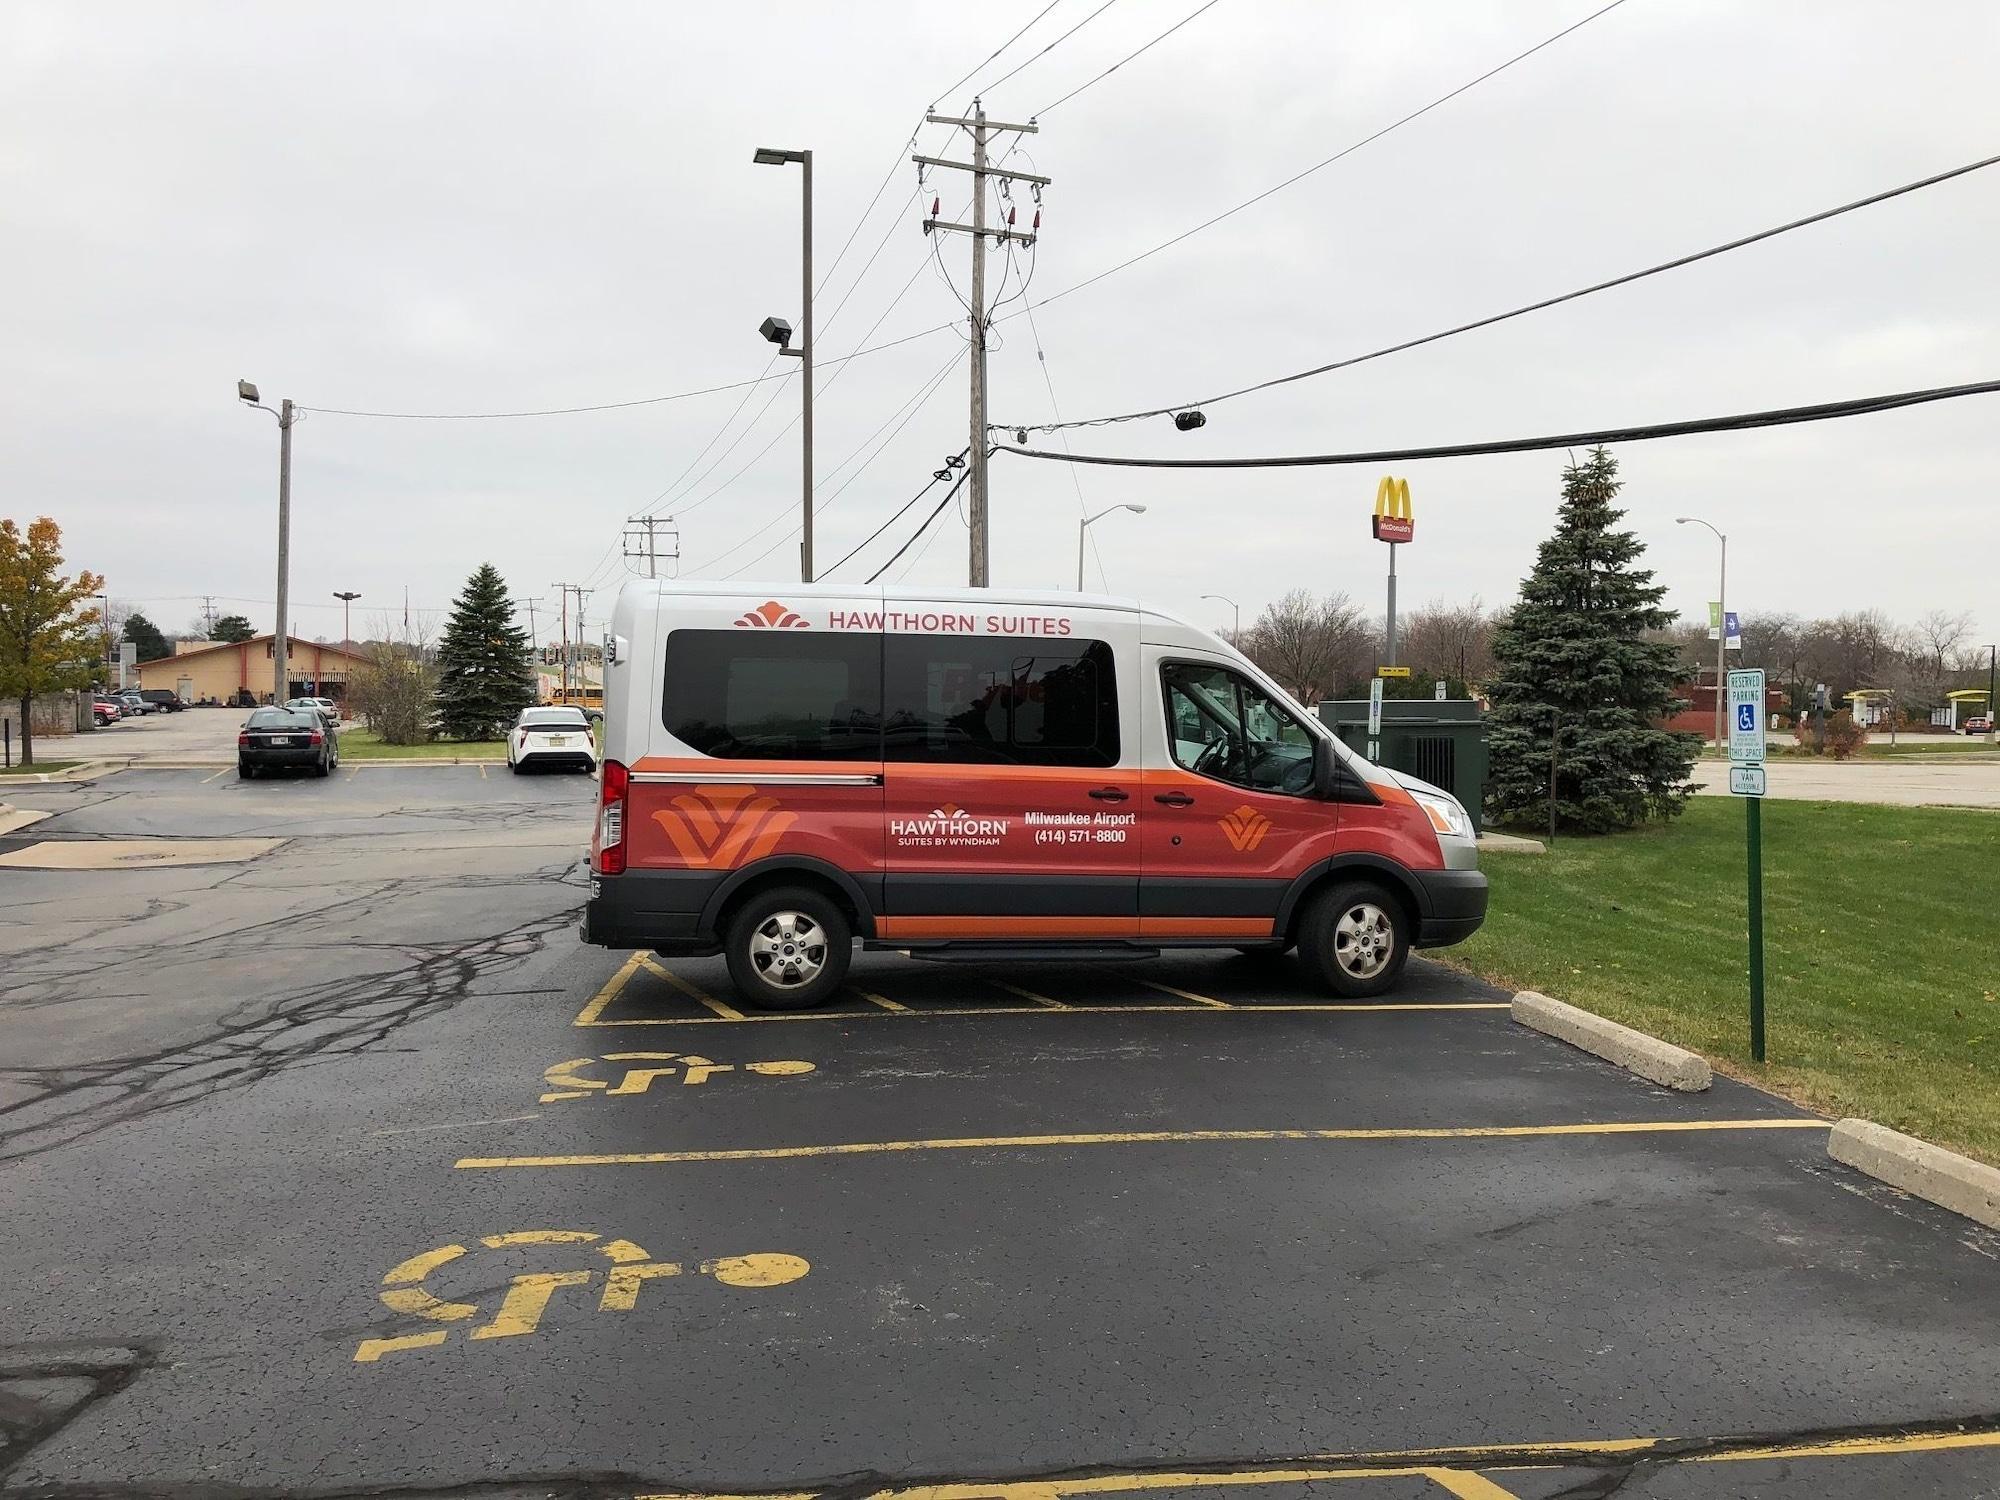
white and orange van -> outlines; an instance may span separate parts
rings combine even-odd
[[[607,633],[602,783],[582,937],[593,945],[674,954],[722,954],[741,998],[757,1008],[802,1009],[826,1002],[842,984],[856,942],[941,959],[1139,958],[1171,946],[1298,952],[1328,989],[1344,997],[1373,996],[1393,984],[1411,948],[1459,942],[1481,925],[1488,895],[1468,817],[1447,792],[1360,759],[1240,653],[1209,633],[1150,605],[1107,597],[999,590],[921,593],[831,585],[764,587],[643,579],[623,586]]]

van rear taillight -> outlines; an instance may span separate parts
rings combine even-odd
[[[594,870],[601,875],[623,874],[626,868],[625,823],[626,803],[630,777],[626,766],[614,760],[604,760],[601,769],[600,809],[594,844]]]

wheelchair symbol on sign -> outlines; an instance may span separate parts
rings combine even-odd
[[[1737,711],[1737,729],[1744,732],[1753,732],[1756,727],[1755,705],[1750,703],[1738,704]]]

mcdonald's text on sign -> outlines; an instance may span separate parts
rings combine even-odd
[[[1406,543],[1413,540],[1413,524],[1409,488],[1406,480],[1384,477],[1378,484],[1372,526],[1375,539],[1389,543]]]

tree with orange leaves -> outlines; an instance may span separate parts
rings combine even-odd
[[[31,701],[45,693],[89,686],[102,654],[97,608],[80,608],[103,589],[103,579],[87,571],[64,578],[60,528],[52,518],[40,517],[23,531],[13,519],[0,519],[0,699],[18,699],[21,709],[22,765],[33,763]]]

